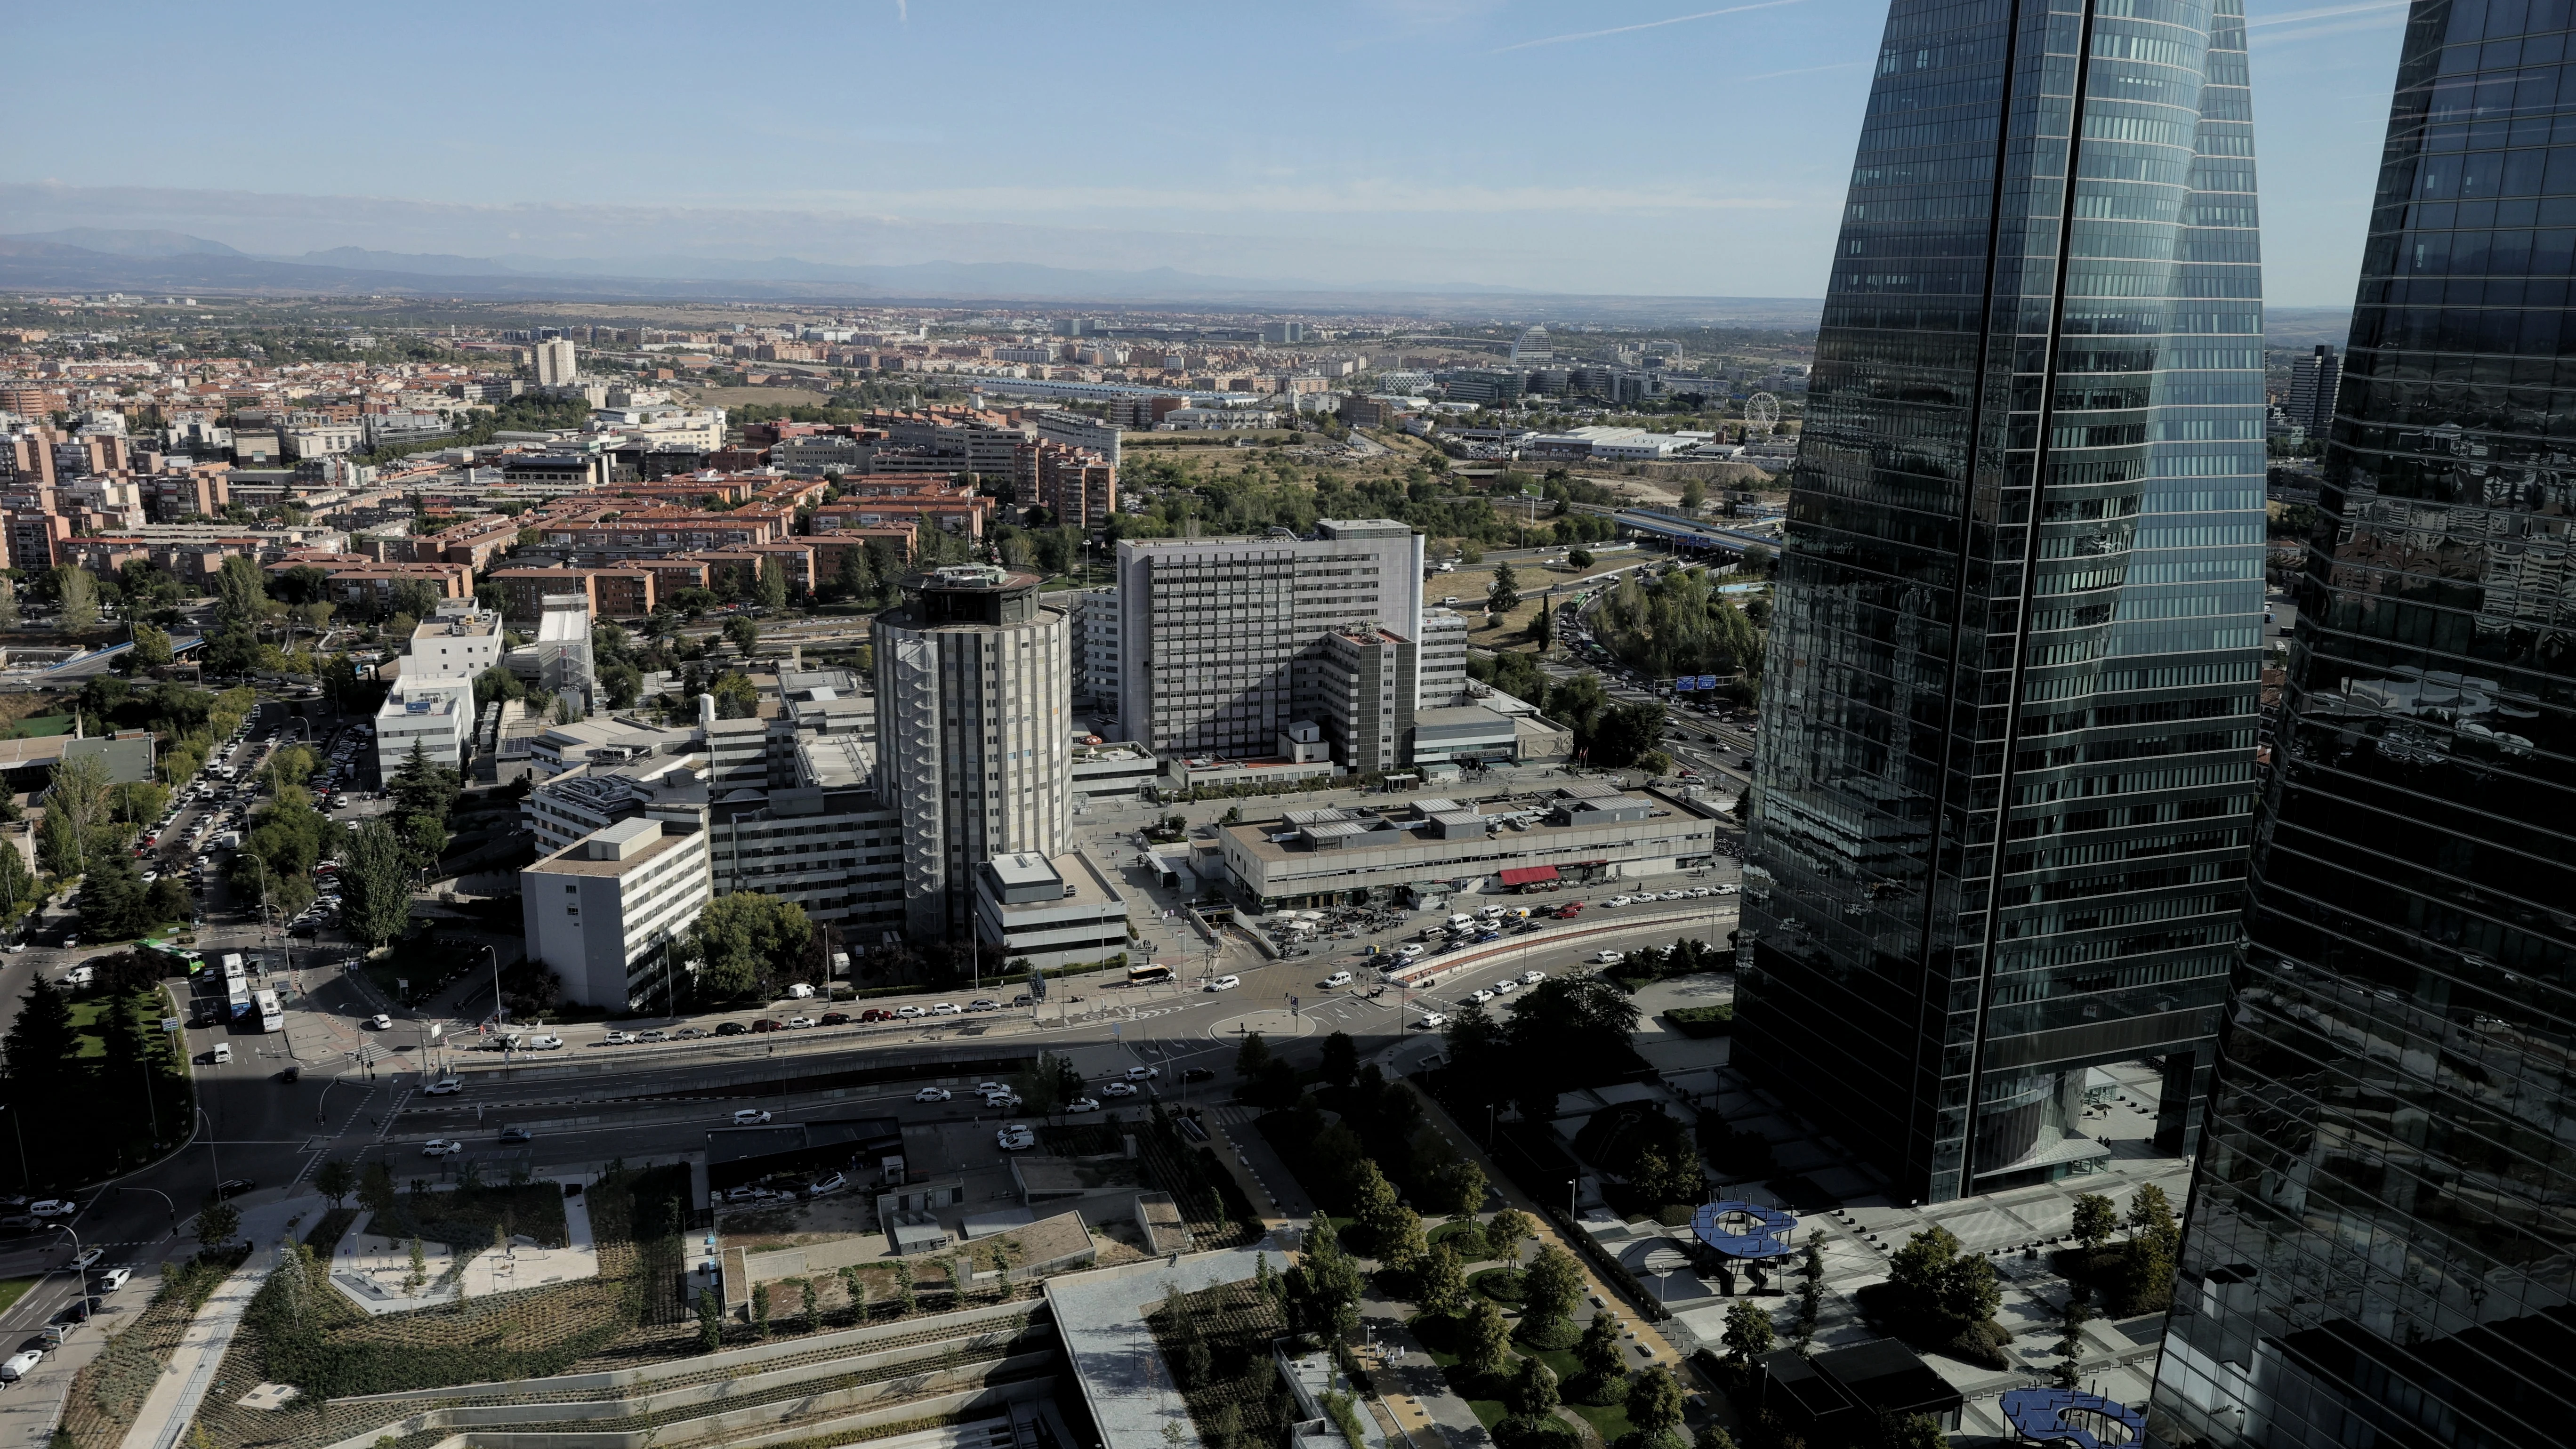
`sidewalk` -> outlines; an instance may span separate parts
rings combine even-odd
[[[72,1385],[80,1371],[100,1354],[138,1317],[157,1287],[156,1269],[141,1269],[122,1291],[106,1298],[99,1310],[62,1345],[50,1351],[35,1371],[0,1395],[0,1449],[43,1449],[62,1420]],[[13,1344],[36,1331],[65,1306],[82,1282],[81,1274],[46,1275],[12,1309],[6,1341]]]
[[[195,1317],[122,1444],[122,1449],[174,1449],[200,1408],[214,1376],[253,1297],[278,1258],[279,1240],[289,1232],[290,1220],[299,1231],[322,1213],[327,1204],[316,1195],[250,1208],[243,1213],[243,1233],[255,1246],[250,1258],[215,1291]]]

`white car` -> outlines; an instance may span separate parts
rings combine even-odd
[[[1739,893],[1741,888],[1739,884],[1730,882],[1721,884],[1713,888],[1716,895],[1733,895]]]
[[[1426,947],[1417,943],[1407,943],[1398,948],[1398,955],[1407,958],[1417,958],[1423,955]]]
[[[1088,1097],[1081,1097],[1069,1102],[1063,1110],[1070,1114],[1095,1112],[1101,1110],[1101,1104],[1098,1100]]]
[[[1686,898],[1687,893],[1681,890],[1676,889],[1662,892],[1660,898],[1664,900],[1677,900]]]
[[[1101,1089],[1104,1095],[1112,1097],[1123,1097],[1133,1095],[1139,1090],[1136,1086],[1126,1081],[1112,1081],[1105,1084]]]
[[[1523,985],[1534,985],[1548,978],[1544,970],[1532,969],[1524,972],[1520,979]]]
[[[788,1018],[785,1025],[791,1029],[808,1029],[816,1027],[817,1023],[813,1017],[799,1015]]]
[[[981,1099],[984,1107],[1002,1110],[1006,1110],[1022,1105],[1022,1098],[1017,1094],[1007,1089],[983,1093]]]
[[[1507,977],[1496,982],[1491,989],[1497,995],[1506,994],[1517,989],[1520,983],[1515,979]]]
[[[460,1093],[464,1084],[462,1079],[450,1076],[441,1078],[425,1086],[422,1090],[425,1095],[447,1095]]]
[[[737,1110],[731,1114],[732,1124],[738,1126],[763,1125],[771,1123],[772,1115],[768,1110],[747,1108]]]
[[[1613,896],[1601,904],[1605,907],[1618,907],[1630,904],[1634,898],[1625,894]]]
[[[933,1005],[929,1013],[934,1016],[946,1016],[962,1014],[961,1008],[953,1002],[941,1002]]]
[[[11,1356],[4,1362],[0,1362],[0,1381],[15,1381],[23,1377],[42,1361],[44,1354],[43,1349],[28,1349]]]
[[[86,1270],[104,1257],[104,1248],[92,1247],[82,1251],[73,1258],[70,1265],[73,1270]]]
[[[1606,949],[1595,952],[1589,959],[1596,964],[1618,964],[1624,961],[1624,953],[1619,951]]]
[[[66,1199],[41,1199],[30,1204],[25,1211],[30,1215],[39,1218],[66,1216],[73,1214],[78,1210],[76,1201]]]
[[[845,1190],[849,1181],[844,1173],[834,1172],[809,1184],[805,1194],[808,1198],[818,1198]]]
[[[931,1014],[926,1009],[914,1005],[904,1005],[895,1009],[895,1016],[901,1019],[912,1019],[925,1017]]]
[[[1329,989],[1349,986],[1355,981],[1355,975],[1348,970],[1336,971],[1321,982],[1322,988]]]
[[[997,1144],[1004,1151],[1027,1150],[1035,1145],[1035,1135],[1027,1125],[1014,1123],[1005,1125],[997,1133]]]
[[[622,1030],[612,1030],[603,1034],[601,1045],[616,1045],[633,1044],[636,1039],[635,1034]]]
[[[915,1093],[913,1099],[918,1103],[929,1103],[946,1102],[952,1099],[952,1093],[947,1089],[931,1086],[926,1086]]]
[[[381,1031],[392,1029],[392,1019],[389,1014],[379,1013],[366,1020],[365,1025],[368,1029]]]
[[[559,1035],[541,1034],[526,1039],[522,1044],[526,1050],[552,1050],[564,1048],[565,1042]]]
[[[1446,1015],[1439,1013],[1427,1013],[1417,1018],[1413,1024],[1416,1029],[1435,1030],[1442,1028],[1447,1024]]]
[[[1490,989],[1479,989],[1469,994],[1469,1000],[1481,1004],[1490,1002],[1496,999],[1496,992]]]
[[[423,1144],[422,1156],[436,1158],[455,1154],[463,1151],[461,1142],[449,1139],[431,1139]]]
[[[1695,898],[1704,898],[1713,895],[1713,887],[1702,886],[1693,889],[1688,893]]]
[[[1240,977],[1229,974],[1216,977],[1208,981],[1203,989],[1208,992],[1215,992],[1237,988],[1240,984]]]
[[[1131,1066],[1125,1070],[1125,1080],[1132,1082],[1143,1082],[1160,1077],[1160,1068],[1156,1066]]]

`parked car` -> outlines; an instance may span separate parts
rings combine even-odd
[[[1014,1123],[1003,1126],[997,1133],[997,1143],[1003,1151],[1027,1150],[1035,1145],[1035,1134],[1027,1125]]]
[[[763,1109],[744,1108],[734,1111],[731,1115],[732,1124],[738,1126],[763,1125],[768,1124],[772,1121],[772,1113]]]
[[[897,1020],[897,1012],[879,1008],[869,1008],[859,1014],[858,1021],[862,1024],[867,1024]]]
[[[548,1034],[539,1034],[524,1039],[521,1044],[523,1049],[532,1050],[552,1050],[564,1048],[565,1042],[560,1036]]]
[[[934,1003],[930,1010],[930,1016],[948,1016],[962,1014],[960,1007],[954,1003],[948,1002]]]
[[[45,1355],[43,1349],[26,1349],[0,1362],[0,1382],[14,1382],[22,1378],[41,1362]]]
[[[913,1099],[918,1103],[934,1103],[951,1101],[953,1093],[948,1089],[934,1086],[925,1086],[915,1093]]]
[[[75,1200],[47,1198],[34,1201],[28,1205],[27,1213],[40,1219],[71,1215],[79,1209]]]
[[[848,1178],[844,1173],[835,1172],[809,1183],[805,1191],[805,1196],[809,1198],[818,1198],[840,1192],[848,1187]]]
[[[970,1012],[980,1013],[997,1011],[1001,1009],[999,1002],[987,998],[979,998],[969,1002],[966,1009]]]
[[[1101,1104],[1098,1100],[1088,1097],[1079,1097],[1068,1103],[1064,1109],[1069,1114],[1089,1113],[1101,1110]]]
[[[673,1040],[695,1040],[709,1037],[716,1034],[708,1029],[690,1025],[673,1033]],[[557,1045],[561,1044],[558,1038]]]
[[[1135,1095],[1139,1089],[1135,1085],[1122,1080],[1105,1083],[1101,1089],[1104,1095],[1114,1097],[1122,1097]]]
[[[789,1029],[810,1029],[817,1026],[816,1020],[809,1016],[798,1015],[788,1018],[785,1024]]]
[[[785,1029],[785,1024],[774,1018],[762,1018],[751,1023],[750,1029],[754,1034],[779,1032]]]
[[[926,1017],[931,1013],[918,1005],[906,1005],[896,1009],[894,1015],[899,1019],[916,1019]]]
[[[718,1024],[714,1029],[714,1036],[725,1037],[749,1034],[752,1028],[741,1022],[735,1021],[726,1021]]]
[[[423,1144],[422,1155],[426,1157],[439,1158],[462,1152],[462,1143],[449,1139],[431,1139]]]
[[[132,1270],[124,1267],[114,1267],[100,1272],[92,1281],[92,1291],[102,1295],[114,1293],[132,1279]]]
[[[600,1044],[604,1046],[632,1044],[637,1040],[634,1034],[623,1030],[612,1030],[603,1034]]]
[[[1538,969],[1531,969],[1524,972],[1521,978],[1521,982],[1526,985],[1535,985],[1547,978],[1547,973]]]
[[[823,1027],[834,1027],[849,1024],[852,1019],[847,1013],[837,1012],[826,1012],[818,1020],[818,1024]]]

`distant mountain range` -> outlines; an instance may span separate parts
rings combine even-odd
[[[175,290],[224,294],[454,297],[481,300],[827,300],[1235,305],[1491,314],[1499,303],[1512,314],[1536,317],[1645,317],[1801,328],[1814,326],[1821,301],[1784,298],[1664,298],[1558,295],[1487,286],[1264,281],[1159,268],[1133,271],[1087,270],[1022,263],[833,264],[791,257],[752,260],[667,256],[608,259],[401,253],[341,247],[290,256],[248,254],[223,243],[175,231],[76,228],[0,237],[0,291]]]

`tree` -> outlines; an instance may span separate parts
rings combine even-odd
[[[383,946],[399,936],[407,926],[411,901],[410,878],[402,843],[381,816],[359,826],[342,847],[339,880],[343,893],[343,918],[346,930],[371,948]]]
[[[477,710],[497,701],[516,701],[525,697],[526,689],[514,673],[505,666],[494,664],[474,676],[473,692]]]
[[[123,939],[139,934],[145,923],[145,887],[133,857],[120,848],[100,852],[83,881],[79,911],[84,938],[96,941]]]
[[[1536,1358],[1521,1358],[1506,1399],[1516,1415],[1533,1419],[1549,1416],[1562,1400],[1557,1379],[1553,1371]]]
[[[726,671],[709,686],[708,692],[715,700],[719,717],[726,719],[743,719],[756,717],[759,700],[758,688],[746,675],[735,671]]]
[[[1425,1211],[1437,1214],[1463,1215],[1475,1212],[1481,1207],[1487,1191],[1487,1178],[1482,1168],[1473,1161],[1460,1158],[1441,1167],[1428,1175],[1417,1187],[1417,1196],[1423,1203]]]
[[[328,1199],[335,1210],[341,1207],[346,1199],[358,1189],[360,1175],[349,1160],[344,1158],[334,1158],[325,1161],[316,1170],[313,1181],[314,1188]]]
[[[1466,1290],[1463,1264],[1449,1242],[1443,1241],[1430,1249],[1415,1272],[1415,1300],[1425,1313],[1441,1316],[1453,1314],[1461,1303]]]
[[[54,570],[56,588],[61,604],[60,619],[62,627],[67,632],[85,631],[95,627],[100,617],[96,580],[83,567],[66,564]]]
[[[1517,1267],[1520,1243],[1534,1234],[1535,1228],[1528,1215],[1515,1208],[1506,1207],[1495,1214],[1484,1226],[1484,1244],[1487,1257]]]
[[[751,1313],[755,1331],[758,1337],[765,1340],[770,1336],[771,1296],[768,1283],[754,1283],[751,1292]]]
[[[1730,1306],[1726,1315],[1721,1340],[1727,1348],[1731,1361],[1746,1365],[1771,1351],[1775,1345],[1776,1337],[1769,1313],[1752,1300],[1739,1298]]]
[[[2053,1373],[2058,1387],[2077,1388],[2081,1381],[2080,1365],[2083,1352],[2082,1327],[2091,1317],[2087,1290],[2080,1282],[2070,1285],[2061,1321],[2061,1336],[2056,1349],[2061,1358]]]
[[[1271,1059],[1271,1053],[1261,1033],[1253,1032],[1247,1034],[1239,1046],[1234,1069],[1238,1077],[1246,1081],[1256,1080]]]
[[[2109,1197],[2095,1193],[2078,1195],[2073,1204],[2072,1234],[2087,1252],[2098,1249],[2109,1240],[2119,1222],[2115,1206]]]
[[[755,622],[747,616],[738,614],[727,618],[721,631],[726,640],[734,646],[744,659],[751,658],[758,644],[760,632]]]
[[[30,1106],[51,1095],[59,1102],[83,1073],[79,1059],[80,1045],[66,997],[58,986],[40,977],[31,980],[20,1010],[0,1041],[5,1047],[6,1071],[12,1102]]]
[[[1307,1230],[1302,1259],[1289,1276],[1288,1291],[1292,1326],[1335,1342],[1344,1342],[1357,1323],[1358,1303],[1363,1284],[1358,1264],[1342,1249],[1329,1218],[1317,1216]]]
[[[48,844],[56,858],[44,862],[60,876],[81,875],[95,853],[112,846],[103,838],[113,813],[111,768],[103,755],[87,754],[64,758],[55,768],[43,798],[47,812]],[[60,834],[55,834],[57,820],[61,821]]]
[[[1594,555],[1587,549],[1578,546],[1570,549],[1567,558],[1568,564],[1578,573],[1591,568],[1595,561]]]
[[[1652,1365],[1639,1370],[1632,1375],[1624,1400],[1624,1407],[1631,1425],[1650,1439],[1669,1433],[1683,1421],[1684,1402],[1681,1387],[1661,1365]]]
[[[195,1234],[203,1250],[211,1251],[220,1249],[233,1241],[239,1230],[240,1214],[229,1202],[211,1198],[201,1209],[196,1221]]]
[[[225,623],[253,626],[264,616],[269,602],[265,580],[259,567],[251,558],[237,554],[225,558],[214,579],[219,618]]]
[[[1712,1421],[1703,1423],[1694,1430],[1692,1449],[1738,1449],[1737,1442],[1724,1427]]]
[[[1681,506],[1686,513],[1696,514],[1705,504],[1707,497],[1707,488],[1705,483],[1698,479],[1691,479],[1684,482],[1680,497]]]
[[[721,1305],[712,1288],[702,1288],[697,1305],[700,1347],[704,1352],[712,1353],[721,1349],[723,1338],[723,1315]]]
[[[803,908],[791,900],[740,890],[711,901],[688,931],[688,953],[700,966],[700,984],[719,999],[747,997],[773,984],[800,962],[813,938],[813,927]]]
[[[1396,1205],[1373,1230],[1375,1254],[1384,1265],[1400,1272],[1410,1271],[1422,1264],[1428,1255],[1427,1240],[1419,1214],[1408,1206]]]
[[[1489,612],[1500,614],[1509,612],[1518,606],[1520,597],[1517,591],[1515,574],[1509,563],[1497,563],[1488,592],[1487,608]]]
[[[1585,1381],[1596,1393],[1623,1377],[1627,1370],[1618,1322],[1607,1309],[1598,1309],[1571,1351]]]
[[[1358,1074],[1358,1055],[1354,1039],[1344,1032],[1336,1031],[1329,1036],[1323,1046],[1320,1073],[1322,1081],[1336,1087],[1347,1087]]]
[[[127,652],[138,668],[161,668],[171,663],[173,657],[170,634],[161,629],[138,621],[131,624],[134,648]]]
[[[14,579],[0,578],[0,630],[15,630],[21,621],[21,617]]]
[[[1050,1052],[1041,1051],[1031,1071],[1018,1078],[1018,1090],[1028,1111],[1036,1115],[1055,1116],[1083,1094],[1084,1080],[1079,1070],[1069,1058]]]
[[[1461,1365],[1474,1375],[1486,1376],[1499,1372],[1508,1354],[1511,1328],[1497,1306],[1489,1300],[1479,1297],[1470,1305],[1459,1326],[1458,1349]]]
[[[2167,1239],[2179,1237],[2169,1198],[2160,1186],[2153,1183],[2141,1184],[2132,1197],[2126,1217],[2126,1224],[2134,1242],[2139,1236]]]
[[[758,598],[763,608],[776,609],[785,606],[789,595],[789,584],[783,562],[774,558],[763,560],[758,581]]]
[[[1554,630],[1552,600],[1543,598],[1541,608],[1532,618],[1527,630],[1527,637],[1531,639],[1542,654],[1552,647]]]
[[[1914,1413],[1889,1421],[1883,1434],[1888,1449],[1948,1449],[1949,1443],[1946,1432],[1938,1419],[1930,1414]]]
[[[1569,1320],[1581,1295],[1583,1281],[1581,1268],[1570,1252],[1551,1242],[1541,1247],[1522,1274],[1522,1301],[1525,1324]]]
[[[1637,761],[1640,755],[1653,748],[1660,737],[1665,717],[1665,707],[1659,703],[1636,702],[1614,705],[1597,717],[1588,744],[1590,764],[1606,768],[1623,768]]]

